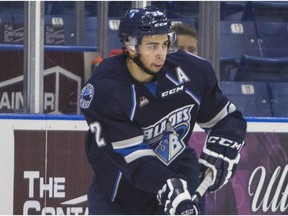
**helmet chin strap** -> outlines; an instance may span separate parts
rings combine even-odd
[[[152,71],[150,70],[146,67],[144,65],[140,59],[140,55],[138,52],[137,56],[136,56],[133,58],[131,57],[129,53],[128,52],[128,57],[133,60],[134,63],[139,67],[146,73],[150,75],[157,75]]]

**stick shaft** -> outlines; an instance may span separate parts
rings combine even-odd
[[[212,172],[213,171],[209,170],[203,181],[201,183],[196,190],[194,195],[192,197],[192,201],[198,202],[210,186],[211,186],[213,178]]]

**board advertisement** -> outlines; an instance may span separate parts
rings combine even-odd
[[[88,128],[83,116],[76,115],[8,115],[0,114],[0,214],[28,215],[53,214],[88,214],[87,201],[87,192],[93,176],[92,170],[86,158],[84,145],[85,135]],[[241,160],[235,175],[220,191],[206,194],[206,214],[227,215],[255,215],[288,214],[288,120],[280,122],[265,119],[265,121],[248,121],[248,130],[245,140],[246,144],[241,151]],[[207,134],[196,125],[194,134],[189,141],[189,145],[196,149],[197,154],[200,154]]]

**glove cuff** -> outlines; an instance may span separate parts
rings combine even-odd
[[[175,214],[178,215],[196,215],[200,214],[199,210],[197,208],[192,202],[187,200],[187,202],[182,202],[184,203],[180,204],[176,210]]]

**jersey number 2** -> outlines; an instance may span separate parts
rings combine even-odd
[[[93,122],[91,125],[90,123],[90,129],[92,133],[95,133],[95,140],[98,146],[101,147],[105,145],[106,145],[104,138],[101,138],[101,129],[102,131],[101,125],[100,123],[96,121],[97,122]]]

